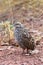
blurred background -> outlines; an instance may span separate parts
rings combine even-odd
[[[14,27],[13,24],[14,24],[14,22],[20,21],[19,22],[22,22],[25,25],[26,28],[31,31],[30,32],[31,32],[31,34],[33,34],[34,37],[35,38],[35,40],[39,40],[39,39],[43,38],[43,0],[0,0],[0,45],[3,45],[4,43],[9,42],[10,39],[10,41],[14,39]],[[3,44],[2,44],[3,43]]]

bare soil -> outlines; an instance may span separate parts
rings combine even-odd
[[[10,46],[0,46],[0,50],[1,48],[0,53],[0,65],[43,65],[43,43],[39,43],[41,44],[35,47],[39,50],[39,53],[30,55],[24,55],[26,54],[22,55],[22,49],[20,47]]]

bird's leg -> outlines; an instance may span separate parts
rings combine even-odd
[[[28,53],[28,48],[27,50],[27,55]]]
[[[24,48],[22,54],[25,54],[24,50],[25,50]]]
[[[29,50],[29,55],[31,55],[31,50]]]

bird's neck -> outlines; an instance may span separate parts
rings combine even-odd
[[[23,28],[16,28],[15,30],[19,31],[23,30]]]

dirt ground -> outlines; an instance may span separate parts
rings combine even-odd
[[[24,55],[26,54],[22,55],[22,49],[20,47],[10,46],[0,46],[0,65],[43,65],[43,43],[39,44],[41,45],[36,46],[37,50],[39,50],[39,52],[37,53],[35,53],[31,55]]]

